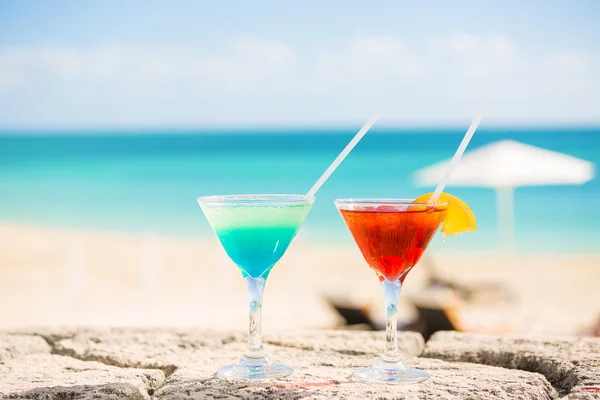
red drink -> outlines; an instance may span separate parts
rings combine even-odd
[[[429,379],[429,373],[408,366],[402,359],[397,340],[398,299],[403,282],[408,273],[419,260],[442,222],[444,222],[443,231],[449,234],[456,234],[475,229],[476,225],[475,218],[466,204],[456,197],[442,193],[435,205],[429,204],[432,194],[427,194],[415,199],[389,199],[381,198],[361,199],[351,198],[334,200],[336,205],[368,264],[377,273],[383,289],[386,313],[386,346],[383,354],[377,362],[371,366],[355,370],[349,379],[363,382],[416,383]]]
[[[372,269],[374,269],[380,278],[393,282],[399,279],[403,281],[410,269],[417,263],[445,217],[447,210],[446,206],[429,207],[423,206],[365,206],[339,210],[365,259]]]

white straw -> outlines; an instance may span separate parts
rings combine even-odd
[[[448,167],[442,180],[438,185],[435,191],[429,201],[429,203],[434,203],[437,201],[443,190],[449,181],[452,173],[458,164],[468,145],[480,123],[483,117],[483,114],[478,114],[473,120],[464,137],[452,159]]]
[[[306,196],[314,196],[315,194],[341,163],[373,125],[381,114],[377,113],[369,119],[333,162],[308,192]]]

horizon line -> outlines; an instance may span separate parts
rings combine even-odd
[[[295,125],[291,124],[271,125],[245,124],[235,125],[214,125],[180,126],[169,125],[153,126],[93,126],[49,127],[0,127],[0,136],[8,136],[16,134],[31,135],[41,134],[45,135],[52,134],[68,135],[79,134],[99,134],[108,135],[117,133],[122,134],[201,134],[224,133],[255,134],[257,130],[267,134],[283,134],[289,132],[306,132],[322,130],[336,131],[357,129],[361,126],[351,123],[341,124],[317,124]],[[581,122],[559,123],[544,122],[532,123],[497,123],[491,122],[479,127],[484,131],[503,129],[519,130],[523,129],[540,130],[586,129],[600,129],[600,122]],[[415,130],[423,133],[434,130],[451,130],[467,128],[469,123],[465,125],[454,122],[442,124],[380,124],[371,129],[378,131],[397,131],[397,133],[405,133],[409,130]]]

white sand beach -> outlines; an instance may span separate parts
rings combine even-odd
[[[146,235],[123,235],[0,223],[0,328],[8,328],[39,325],[144,326],[183,326],[242,331],[246,329],[247,313],[244,283],[239,273],[217,242]],[[600,312],[600,254],[497,254],[483,253],[463,254],[430,252],[409,275],[402,293],[402,318],[409,321],[416,314],[407,299],[430,296],[430,292],[423,292],[428,265],[445,278],[477,287],[484,283],[502,284],[514,293],[512,301],[457,301],[457,311],[462,326],[476,330],[504,330],[533,333],[576,334],[595,320]],[[370,305],[376,318],[383,318],[382,293],[375,275],[370,271],[355,246],[309,246],[299,237],[270,275],[265,294],[263,317],[265,331],[336,327],[341,321],[325,298],[334,298],[359,305]]]

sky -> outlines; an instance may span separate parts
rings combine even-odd
[[[516,0],[392,1],[308,0],[297,2],[254,0],[204,1],[106,0],[102,1],[54,0],[0,0],[0,129],[133,128],[230,126],[329,125],[362,123],[377,110],[383,113],[381,122],[392,125],[467,124],[476,112],[484,111],[487,122],[509,125],[538,124],[600,124],[600,0]]]

